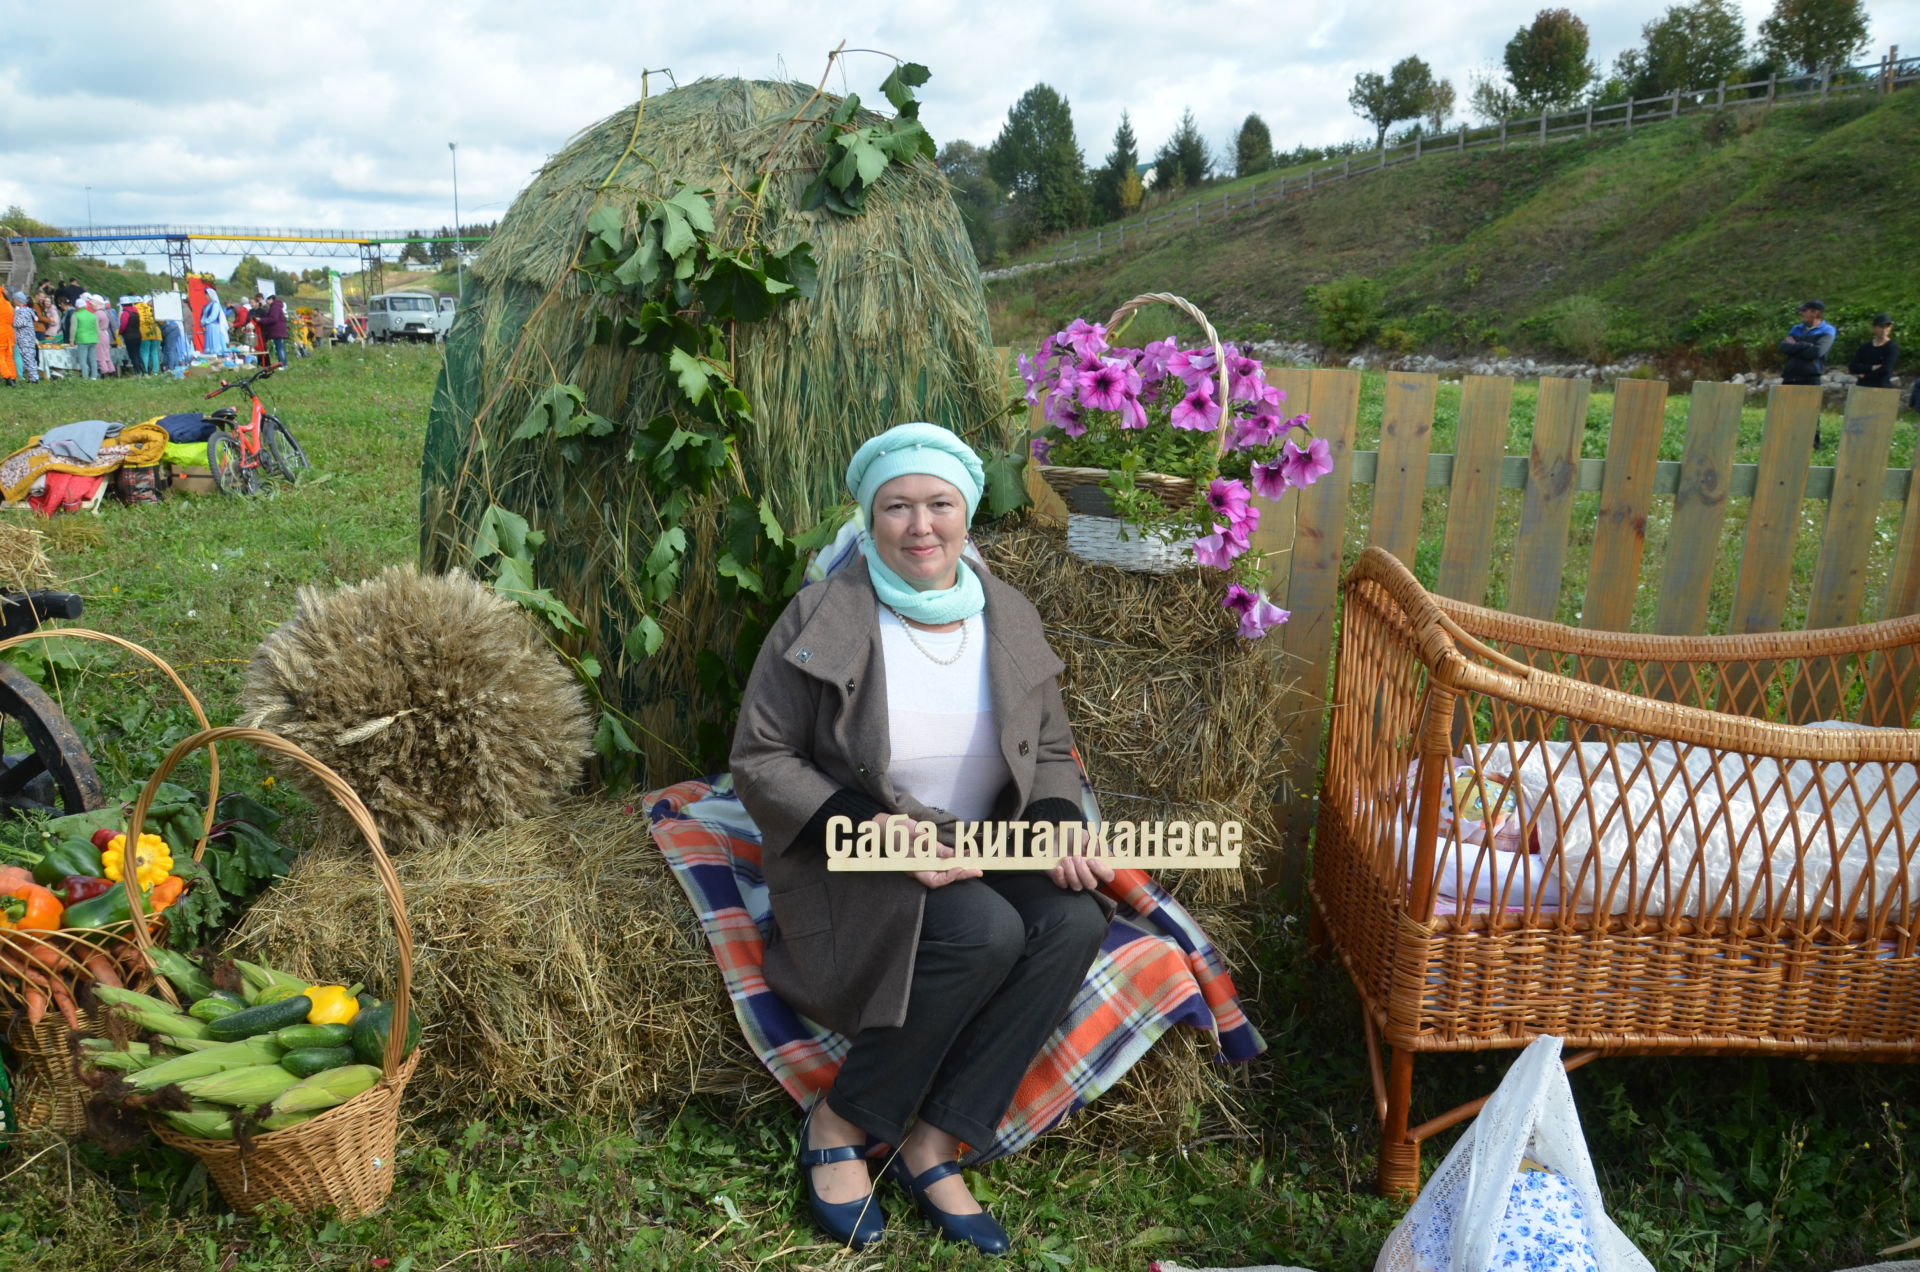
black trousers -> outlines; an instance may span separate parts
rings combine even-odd
[[[1043,874],[990,872],[983,877],[928,890],[905,1020],[900,1027],[866,1030],[857,1036],[827,1099],[832,1110],[878,1139],[898,1146],[915,1116],[975,1147],[989,1144],[1029,1065],[1068,1009],[1104,939],[1108,922],[1091,894],[1060,889]]]

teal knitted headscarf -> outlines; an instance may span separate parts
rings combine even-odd
[[[951,431],[928,422],[901,424],[861,445],[848,467],[846,480],[869,527],[864,552],[875,591],[882,602],[904,617],[926,624],[943,624],[971,618],[984,610],[984,594],[979,580],[964,559],[958,562],[956,584],[946,589],[922,591],[911,586],[881,559],[872,535],[872,502],[879,489],[894,478],[907,475],[929,475],[952,484],[962,495],[969,525],[984,488],[984,469],[977,455]]]

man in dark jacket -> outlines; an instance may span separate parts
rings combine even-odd
[[[1836,329],[1824,320],[1824,304],[1817,300],[1809,300],[1800,307],[1800,321],[1793,326],[1778,348],[1787,358],[1781,382],[1791,385],[1819,385],[1825,369],[1824,363],[1837,335]]]
[[[276,294],[267,302],[266,307],[257,313],[257,322],[264,341],[270,342],[273,350],[272,364],[285,365],[286,343],[289,330],[284,302]]]
[[[1891,377],[1898,354],[1898,345],[1892,338],[1893,319],[1883,312],[1872,319],[1872,338],[1858,346],[1848,370],[1858,378],[1857,382],[1861,387],[1878,388],[1891,388]]]

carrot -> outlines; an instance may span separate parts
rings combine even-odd
[[[71,1030],[77,1033],[82,1030],[77,1008],[70,991],[64,981],[57,976],[49,978],[49,986],[54,1004]]]
[[[0,969],[18,976],[22,984],[22,992],[29,1024],[37,1025],[44,1017],[48,1006],[47,975],[27,962],[23,956],[16,952],[0,949]]]
[[[102,952],[95,951],[88,954],[83,963],[84,969],[92,975],[95,984],[115,988],[123,988],[124,984],[108,955]]]

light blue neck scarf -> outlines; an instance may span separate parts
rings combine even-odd
[[[964,559],[957,562],[956,585],[944,589],[921,591],[915,589],[883,562],[870,532],[865,538],[863,551],[868,564],[871,583],[879,600],[903,618],[930,625],[937,625],[961,621],[979,615],[985,607],[984,591],[977,576]]]

